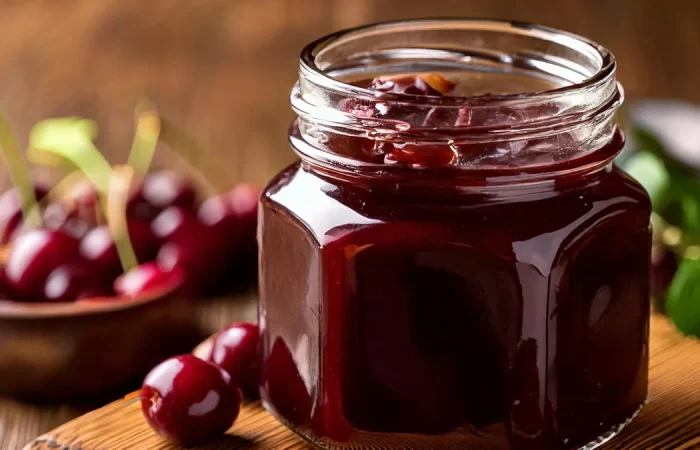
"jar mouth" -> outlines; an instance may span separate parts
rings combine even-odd
[[[447,146],[454,153],[431,159],[464,169],[545,167],[549,164],[575,159],[605,146],[615,134],[614,114],[622,103],[624,94],[615,77],[616,63],[612,54],[602,46],[574,34],[529,23],[494,20],[449,18],[386,22],[340,31],[313,42],[303,49],[300,59],[299,81],[292,90],[291,104],[298,117],[295,126],[306,149],[316,149],[313,156],[297,147],[297,151],[315,159],[325,159],[342,165],[386,167],[391,158],[381,160],[385,152],[395,150],[405,143],[411,145],[411,154],[435,152],[435,145]],[[371,90],[359,81],[388,75],[427,72],[448,74],[474,84],[475,93],[466,95],[423,96]],[[500,91],[480,92],[497,80]],[[375,141],[371,149],[363,141]]]
[[[516,93],[477,95],[452,95],[440,98],[438,102],[441,107],[482,107],[486,100],[490,105],[516,103],[535,98],[552,100],[585,89],[594,89],[614,78],[616,67],[615,57],[606,48],[584,37],[571,33],[531,23],[490,19],[464,18],[439,18],[382,22],[339,31],[312,42],[303,49],[300,56],[300,71],[302,76],[318,85],[341,94],[362,98],[377,98],[378,92],[357,86],[332,76],[333,72],[339,73],[347,72],[350,64],[366,65],[372,58],[382,58],[394,60],[405,59],[413,62],[422,56],[417,53],[419,48],[425,50],[425,43],[404,45],[393,54],[388,54],[388,48],[376,50],[373,55],[366,50],[352,51],[354,47],[359,47],[362,41],[380,35],[395,34],[402,31],[407,33],[458,32],[486,33],[519,36],[555,46],[576,56],[576,60],[567,59],[563,56],[519,49],[508,52],[505,44],[499,50],[492,47],[475,47],[467,43],[463,47],[451,45],[447,48],[439,48],[439,41],[433,43],[430,56],[442,60],[458,69],[472,63],[483,64],[492,69],[511,67],[523,71],[547,73],[569,82],[565,85],[550,89]],[[381,93],[381,97],[388,101],[435,104],[436,98],[398,93]],[[343,61],[333,61],[343,54]]]

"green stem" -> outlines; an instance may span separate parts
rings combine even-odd
[[[149,101],[145,100],[137,104],[136,113],[136,121],[135,134],[128,160],[128,165],[134,168],[138,175],[143,176],[147,173],[153,158],[159,138],[161,127],[161,121],[154,106]]]
[[[227,178],[217,165],[211,163],[207,152],[190,136],[166,119],[161,118],[161,131],[160,136],[161,140],[170,146],[175,152],[179,156],[190,166],[194,168],[194,172],[203,184],[207,186],[211,193],[223,192],[229,184]],[[206,172],[206,177],[200,176]]]
[[[24,226],[28,228],[34,228],[41,225],[41,216],[37,207],[37,203],[35,191],[29,170],[22,156],[21,150],[16,138],[9,124],[1,114],[0,117],[0,152],[6,161],[11,179],[18,192],[19,198],[24,220]]]
[[[117,166],[112,172],[109,185],[109,193],[106,200],[106,213],[107,223],[113,237],[116,249],[125,272],[137,266],[138,262],[128,231],[128,225],[126,217],[126,210],[128,198],[129,187],[134,175],[134,169],[130,166]]]
[[[134,169],[128,166],[120,166],[114,170],[92,141],[97,134],[97,128],[94,122],[80,118],[70,118],[51,119],[40,122],[33,127],[30,134],[30,145],[33,150],[59,156],[75,165],[96,186],[100,201],[121,262],[126,271],[137,265],[137,259],[129,236],[126,218],[126,209],[129,186],[134,175]]]

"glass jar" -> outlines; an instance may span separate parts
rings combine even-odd
[[[643,188],[612,165],[625,140],[613,121],[624,94],[615,79],[615,60],[608,51],[584,38],[530,24],[476,20],[423,20],[379,24],[336,33],[311,44],[301,54],[300,78],[291,95],[298,118],[290,129],[290,144],[301,159],[272,180],[261,197],[260,321],[263,345],[262,399],[269,411],[310,442],[322,448],[524,449],[592,449],[609,439],[640,410],[647,396],[650,235],[650,202]],[[400,93],[369,90],[372,77],[403,74],[441,73],[458,84],[451,96],[418,95],[415,89]]]

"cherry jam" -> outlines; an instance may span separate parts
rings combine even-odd
[[[565,132],[546,121],[551,136],[534,135],[494,145],[474,135],[493,125],[484,121],[510,113],[533,130],[532,111],[548,117],[550,109],[506,109],[499,103],[499,114],[472,114],[473,124],[464,124],[465,107],[439,111],[455,98],[429,84],[381,81],[354,84],[400,90],[375,102],[349,98],[336,104],[338,112],[349,112],[368,132],[351,134],[342,124],[319,139],[319,128],[310,133],[304,115],[291,127],[290,142],[302,158],[273,179],[262,194],[260,220],[260,320],[263,356],[261,394],[265,406],[289,427],[320,448],[390,448],[530,450],[592,448],[610,438],[639,411],[647,396],[650,234],[650,201],[642,187],[611,164],[625,140],[613,124],[581,134],[578,127]],[[411,102],[431,105],[449,125],[425,125],[425,108],[413,108]],[[411,130],[380,139],[372,132],[399,122],[411,124]],[[475,96],[470,104],[496,101]],[[399,103],[393,94],[406,97]]]

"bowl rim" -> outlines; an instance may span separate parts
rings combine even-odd
[[[182,286],[182,280],[178,279],[163,287],[151,289],[136,297],[128,297],[124,299],[116,300],[117,296],[103,297],[98,297],[70,302],[53,303],[47,302],[21,302],[10,300],[0,299],[0,319],[40,319],[87,316],[120,311],[146,305],[169,297]]]

